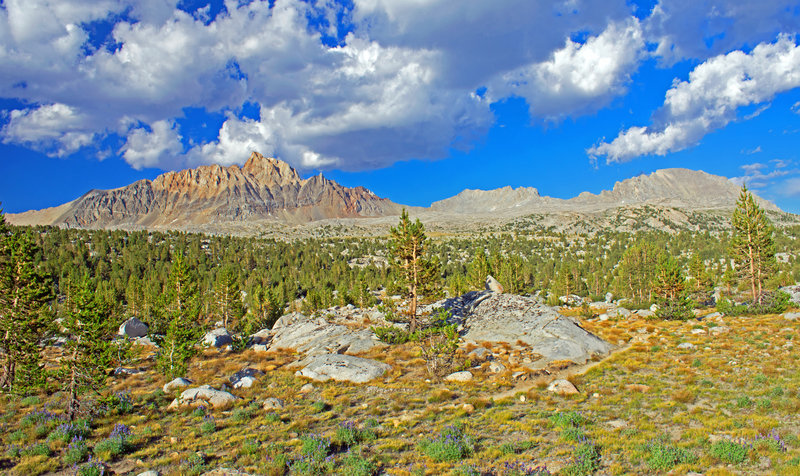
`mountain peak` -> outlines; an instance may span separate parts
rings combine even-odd
[[[276,158],[266,157],[259,153],[254,151],[242,167],[242,171],[253,178],[259,184],[268,186],[273,185],[277,185],[283,187],[293,184],[299,184],[301,181],[299,174],[287,163]]]

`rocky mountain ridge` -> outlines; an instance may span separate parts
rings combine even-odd
[[[225,168],[218,165],[205,166],[162,174],[154,180],[141,180],[125,187],[111,190],[92,190],[76,200],[55,208],[9,215],[9,222],[17,224],[36,224],[86,228],[183,228],[191,225],[258,220],[277,220],[290,223],[300,223],[322,219],[398,215],[402,207],[386,199],[382,199],[363,187],[347,188],[320,175],[304,179],[285,162],[253,152],[243,167],[235,165]]]
[[[301,235],[320,227],[347,228],[358,234],[365,228],[371,233],[385,232],[403,207],[362,187],[347,188],[320,175],[303,179],[288,163],[253,152],[243,166],[205,166],[162,174],[152,181],[146,179],[114,190],[92,190],[77,199],[57,207],[7,215],[8,222],[19,225],[50,225],[84,228],[137,229],[171,229],[211,233],[234,234],[294,233],[286,225],[293,226]],[[444,231],[456,231],[479,226],[498,226],[531,216],[541,225],[563,227],[570,223],[598,222],[600,226],[639,222],[637,209],[654,207],[669,215],[669,222],[689,223],[688,214],[728,212],[735,204],[741,188],[726,178],[694,170],[673,168],[665,169],[617,182],[612,189],[595,194],[584,192],[574,198],[564,199],[542,196],[536,188],[507,186],[493,190],[465,190],[453,197],[435,202],[428,208],[406,207],[432,227]],[[758,199],[764,209],[779,212],[779,208],[767,200]],[[655,228],[663,228],[664,220],[650,220]]]

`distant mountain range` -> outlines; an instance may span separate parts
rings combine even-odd
[[[216,165],[165,173],[154,180],[141,180],[125,187],[111,190],[92,190],[77,199],[57,207],[7,215],[8,222],[19,225],[50,225],[85,228],[158,229],[190,229],[235,223],[262,222],[297,224],[328,219],[398,216],[403,206],[378,196],[363,187],[347,188],[320,175],[304,179],[285,162],[253,152],[243,167],[235,165],[226,168]],[[734,207],[741,188],[726,178],[688,169],[665,169],[616,183],[611,191],[604,191],[597,195],[585,192],[569,200],[541,196],[535,188],[517,188],[505,187],[494,190],[465,190],[453,197],[433,203],[430,208],[407,207],[418,213],[434,216],[487,215],[517,216],[563,212],[594,213],[616,208],[647,205],[695,210],[729,209]],[[771,202],[760,200],[762,207],[776,211],[780,210]]]

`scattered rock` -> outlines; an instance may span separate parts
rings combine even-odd
[[[331,323],[322,318],[313,319],[299,313],[291,313],[281,317],[273,327],[268,350],[289,349],[294,349],[308,356],[328,354],[340,354],[347,353],[356,354],[368,351],[377,347],[385,347],[386,345],[378,340],[370,329],[354,329],[350,327]]]
[[[134,317],[127,320],[120,326],[118,331],[118,335],[133,338],[146,336],[148,331],[148,326],[141,321],[137,318]]]
[[[446,381],[455,382],[470,382],[473,378],[473,374],[469,371],[461,371],[453,373],[446,376],[445,379]]]
[[[208,385],[203,386],[186,390],[169,405],[168,409],[174,409],[184,405],[202,402],[206,402],[215,408],[219,408],[226,407],[234,403],[238,398],[228,392],[214,389]]]
[[[682,349],[687,349],[692,350],[690,349],[694,349],[697,347],[693,344],[688,342],[685,342],[678,345],[677,348]]]
[[[139,345],[145,346],[149,346],[158,348],[158,346],[153,340],[146,336],[142,337],[139,337],[134,339],[135,343]]]
[[[138,474],[137,476],[160,476],[160,473],[157,471],[153,470],[149,470]]]
[[[174,390],[179,388],[186,387],[192,384],[192,381],[185,378],[176,378],[163,386],[163,390],[165,393],[169,393]]]
[[[479,347],[474,349],[468,353],[468,357],[482,361],[485,360],[492,360],[493,356],[492,352],[488,349],[483,347]]]
[[[219,348],[231,344],[233,340],[227,329],[221,327],[213,330],[209,332],[205,335],[203,339],[203,343],[208,346]]]
[[[462,406],[462,410],[466,412],[468,414],[472,414],[475,410],[474,406],[472,404],[466,403],[463,405]]]
[[[604,297],[605,303],[611,304],[613,300],[614,295],[610,292],[607,292]]]
[[[268,346],[264,344],[256,344],[252,345],[251,349],[256,352],[267,352],[268,348]]]
[[[348,381],[354,383],[364,383],[381,376],[392,367],[388,365],[374,360],[339,354],[316,355],[305,360],[305,367],[295,374],[323,382],[332,379],[338,381]]]
[[[117,367],[113,372],[114,375],[119,376],[134,375],[139,374],[143,372],[143,370],[134,368],[129,368]]]
[[[697,335],[702,334],[706,334],[706,330],[702,329],[692,329],[691,334]]]
[[[727,333],[731,331],[731,328],[727,326],[721,325],[710,328],[710,331],[712,335],[717,335]]]
[[[500,373],[506,370],[506,366],[499,362],[494,361],[489,364],[489,371],[493,373]]]
[[[304,394],[306,394],[312,392],[315,388],[313,384],[309,383],[307,383],[300,388],[299,393]]]
[[[529,346],[530,353],[537,354],[538,360],[528,366],[533,369],[542,368],[549,362],[557,360],[568,360],[579,364],[584,363],[595,355],[606,355],[613,346],[583,329],[576,320],[559,314],[554,308],[542,304],[532,297],[509,294],[499,294],[486,291],[477,292],[473,291],[456,298],[443,301],[443,305],[450,310],[455,321],[463,326],[464,332],[461,338],[466,342],[505,342],[515,344],[519,342]]]
[[[800,283],[794,285],[782,287],[778,289],[784,292],[789,295],[791,302],[796,306],[800,306]]]
[[[785,320],[792,321],[798,320],[800,317],[800,312],[788,312],[782,315]]]
[[[637,315],[642,318],[649,318],[655,316],[655,312],[650,310],[637,310]]]
[[[654,313],[658,311],[659,307],[657,304],[652,304],[649,309],[650,311]]]
[[[234,388],[250,388],[255,382],[257,378],[264,375],[264,372],[260,370],[252,368],[244,368],[230,377],[229,380],[232,384]]]
[[[559,395],[573,395],[579,393],[578,389],[569,381],[565,379],[558,379],[553,381],[548,385],[547,390],[551,392],[555,393]]]
[[[274,397],[270,397],[264,400],[263,407],[264,410],[271,410],[282,409],[286,406],[284,400]]]
[[[504,289],[502,285],[493,277],[490,274],[485,281],[485,289],[491,292],[500,294],[504,293]]]

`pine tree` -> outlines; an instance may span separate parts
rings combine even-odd
[[[86,276],[76,286],[72,286],[72,301],[62,321],[63,333],[66,338],[63,357],[60,361],[59,379],[68,393],[67,412],[68,419],[73,420],[79,410],[81,396],[87,392],[100,393],[104,388],[108,369],[113,365],[115,348],[112,344],[114,329],[109,306],[93,292],[90,280]]]
[[[488,259],[483,249],[479,249],[474,255],[474,257],[468,267],[467,274],[467,279],[469,287],[473,289],[482,290],[484,287],[486,278],[492,273]]]
[[[199,307],[197,286],[191,275],[188,265],[182,254],[177,254],[173,260],[166,296],[165,316],[167,317],[167,328],[157,360],[157,364],[162,373],[169,377],[180,377],[186,374],[188,362],[197,352],[196,346],[203,333],[199,320]]]
[[[390,229],[390,250],[393,260],[393,264],[399,272],[401,280],[405,287],[405,293],[411,300],[408,312],[410,323],[410,331],[414,332],[417,327],[417,310],[418,302],[421,297],[431,293],[437,288],[441,279],[438,260],[425,258],[428,244],[423,225],[418,219],[412,223],[409,218],[407,211],[403,208],[398,226]]]
[[[689,296],[685,275],[677,261],[670,257],[664,257],[657,267],[653,287],[653,291],[658,308],[655,315],[661,319],[674,320],[683,320],[691,318],[694,305]]]
[[[733,236],[731,242],[731,251],[737,261],[736,269],[740,279],[748,283],[754,303],[761,304],[764,292],[763,287],[775,265],[775,246],[773,238],[773,226],[762,209],[758,206],[753,195],[743,186],[732,217]]]
[[[217,313],[222,322],[222,326],[227,329],[229,325],[238,326],[239,319],[244,315],[245,311],[242,301],[240,287],[234,270],[230,268],[225,268],[219,273],[215,290],[215,297],[217,309]]]
[[[644,303],[652,301],[653,291],[652,285],[655,277],[655,271],[665,252],[649,241],[640,240],[626,250],[623,255],[617,270],[618,274],[616,282],[616,294],[633,299],[636,303]]]
[[[0,210],[0,283],[0,352],[2,363],[0,378],[0,390],[23,390],[40,385],[44,381],[41,363],[41,351],[40,344],[50,329],[50,320],[48,304],[54,297],[51,279],[35,263],[36,257],[41,251],[31,234],[18,231],[9,234],[6,230],[4,216]]]

